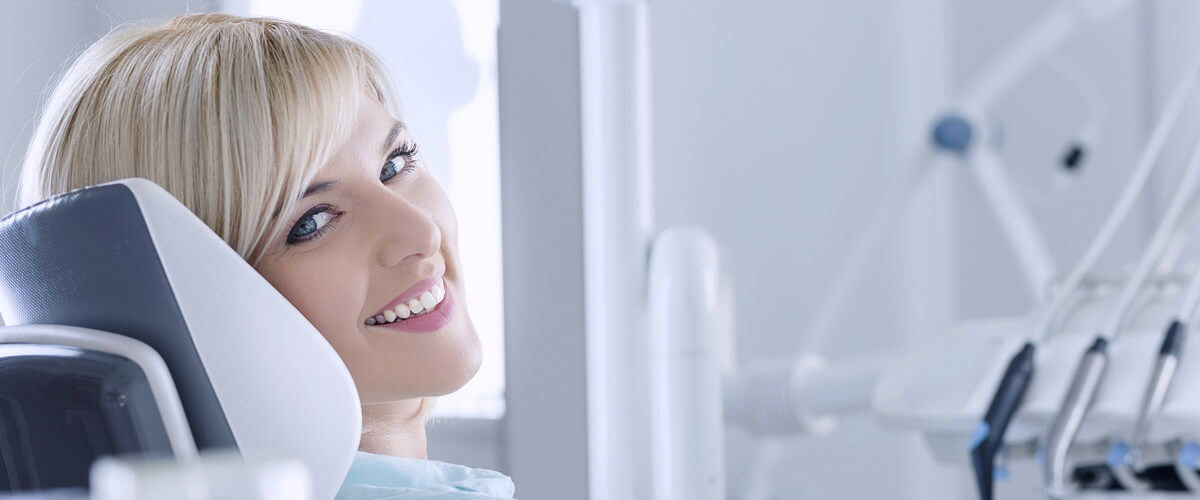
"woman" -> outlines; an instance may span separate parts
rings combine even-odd
[[[161,26],[116,31],[94,44],[66,72],[49,99],[23,166],[21,196],[23,206],[69,190],[130,177],[144,177],[159,184],[192,210],[285,296],[326,338],[348,367],[361,398],[364,426],[358,454],[338,498],[511,498],[512,482],[498,473],[427,461],[425,425],[431,398],[458,390],[475,374],[481,361],[479,342],[465,306],[454,211],[400,120],[385,68],[367,48],[344,38],[279,20],[212,14],[178,16]]]

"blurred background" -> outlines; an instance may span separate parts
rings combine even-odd
[[[597,314],[621,314],[589,307],[593,260],[586,144],[586,8],[607,2],[532,0],[189,1],[169,0],[45,0],[0,4],[0,156],[3,160],[5,213],[13,209],[15,179],[41,104],[57,74],[86,46],[116,26],[197,11],[276,16],[348,34],[373,47],[394,72],[406,120],[458,211],[470,307],[485,347],[485,364],[474,381],[439,405],[429,441],[431,458],[502,471],[514,477],[518,498],[645,498],[643,400],[619,398],[625,352],[597,360]],[[734,365],[790,359],[859,232],[914,152],[928,142],[930,124],[1008,44],[1059,1],[877,0],[850,2],[757,0],[656,0],[645,3],[646,156],[649,175],[644,184],[651,231],[692,223],[715,236],[733,286]],[[989,137],[1061,269],[1070,266],[1088,244],[1125,182],[1169,92],[1200,48],[1200,3],[1172,0],[1147,0],[1081,29],[1013,85],[983,116],[995,129]],[[953,167],[935,170],[874,250],[820,354],[832,360],[886,352],[942,335],[962,319],[1024,315],[1034,306],[1009,246],[974,177]],[[872,414],[839,416],[837,428],[825,435],[771,438],[775,460],[761,461],[763,439],[733,427],[725,434],[727,498],[747,498],[753,482],[771,498],[956,499],[973,495],[968,470],[936,464],[916,433],[885,427]],[[1141,250],[1192,145],[1184,140],[1172,143],[1135,212],[1102,262],[1107,269],[1122,269]],[[1065,168],[1062,157],[1083,128],[1098,130],[1080,167]],[[1189,135],[1200,125],[1194,102],[1179,127]]]

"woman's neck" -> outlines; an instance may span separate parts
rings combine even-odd
[[[363,426],[364,432],[360,440],[359,451],[383,455],[423,459],[427,459],[426,435],[423,414],[423,399],[413,399],[362,405]]]

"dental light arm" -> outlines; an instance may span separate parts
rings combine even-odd
[[[1117,335],[1124,323],[1136,297],[1141,291],[1147,277],[1164,254],[1169,242],[1177,229],[1186,220],[1200,177],[1200,144],[1197,144],[1165,214],[1129,281],[1123,288],[1117,303],[1091,347],[1083,354],[1072,380],[1070,388],[1052,423],[1046,444],[1044,469],[1046,493],[1050,498],[1060,498],[1065,494],[1067,457],[1072,442],[1100,383],[1108,362],[1106,349],[1109,337]]]

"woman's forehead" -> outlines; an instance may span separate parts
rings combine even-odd
[[[395,143],[407,133],[407,125],[402,121],[394,118],[375,102],[375,110],[360,109],[359,119],[355,131],[315,175],[301,198],[335,187],[339,180],[349,171],[363,167],[363,161],[367,161],[367,167],[372,169],[379,167],[368,160],[386,158],[394,148]],[[364,103],[363,108],[370,107]]]

